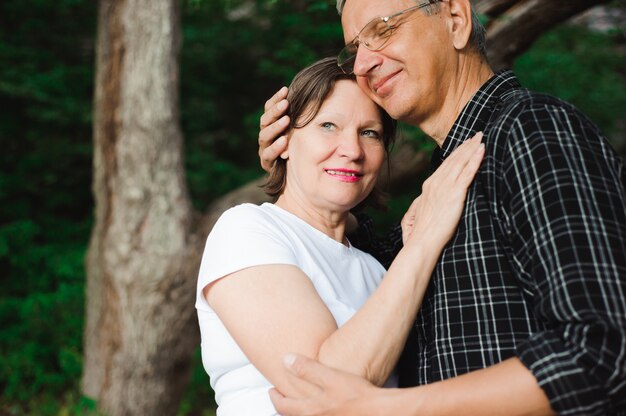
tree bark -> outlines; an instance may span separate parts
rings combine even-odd
[[[495,70],[512,67],[515,58],[527,50],[540,35],[566,20],[594,6],[609,2],[606,0],[477,0],[475,6],[478,13],[487,15],[490,19],[487,25],[487,40],[488,58],[491,65]]]
[[[174,0],[101,0],[99,6],[94,115],[94,174],[93,191],[96,204],[95,221],[87,257],[87,301],[84,340],[85,357],[82,385],[86,395],[97,399],[101,408],[109,415],[138,415],[175,414],[190,368],[190,355],[198,341],[192,290],[198,259],[197,252],[189,248],[199,244],[193,229],[194,219],[184,179],[182,141],[178,117],[178,56],[180,45],[180,31],[177,5]],[[189,259],[190,252],[195,254],[193,261]]]
[[[189,377],[191,356],[199,341],[194,304],[197,273],[205,239],[220,214],[229,207],[245,202],[259,203],[267,200],[257,180],[215,201],[203,215],[193,212],[184,178],[183,145],[178,113],[178,58],[180,46],[180,24],[177,0],[99,0],[94,109],[94,176],[95,220],[86,260],[87,296],[82,388],[85,395],[96,399],[100,408],[108,415],[175,415]],[[598,2],[577,0],[548,2],[532,0],[479,0],[477,5],[495,18],[489,28],[489,39],[493,45],[490,59],[498,64],[508,62],[527,47],[539,33]],[[390,187],[409,180],[429,165],[426,156],[402,144],[393,155]]]

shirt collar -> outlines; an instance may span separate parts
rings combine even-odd
[[[433,153],[432,163],[434,169],[459,145],[465,140],[470,138],[477,132],[484,130],[496,105],[504,94],[512,90],[521,88],[521,85],[511,70],[505,70],[497,73],[488,80],[474,95],[471,100],[467,103],[455,122],[448,134],[441,148],[437,148]]]

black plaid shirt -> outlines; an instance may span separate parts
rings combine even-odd
[[[433,156],[434,170],[462,141],[483,130],[486,149],[485,159],[470,189],[458,230],[444,251],[437,265],[416,321],[413,350],[408,345],[402,366],[403,375],[409,367],[414,376],[412,384],[425,384],[481,369],[516,355],[530,370],[549,398],[553,409],[562,414],[591,415],[623,414],[626,407],[626,196],[621,177],[623,167],[619,158],[594,124],[572,106],[555,98],[523,90],[511,71],[497,74],[481,87],[457,119],[443,145]],[[398,227],[389,238],[360,244],[387,264],[401,246],[401,232]],[[371,232],[366,227],[360,231],[360,241]]]

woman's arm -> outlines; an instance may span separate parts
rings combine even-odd
[[[358,312],[339,329],[332,315],[317,293],[309,278],[298,267],[286,265],[257,266],[239,271],[219,280],[204,290],[205,297],[247,357],[267,378],[285,394],[298,396],[298,387],[282,365],[281,358],[287,352],[297,352],[316,359],[327,365],[365,377],[379,386],[388,378],[402,349],[407,333],[413,322],[432,271],[442,249],[455,229],[462,211],[467,190],[482,159],[483,151],[479,139],[470,140],[451,156],[424,185],[419,203],[414,204],[414,221],[405,226],[408,236],[405,246],[398,255],[379,287]]]
[[[516,358],[511,358],[487,368],[478,370],[445,380],[417,387],[401,389],[385,389],[377,388],[358,377],[326,367],[303,357],[289,355],[285,363],[296,376],[310,382],[310,394],[300,398],[286,397],[275,389],[270,390],[270,396],[278,412],[282,415],[354,416],[385,415],[405,416],[432,415],[442,416],[451,415],[507,415],[546,416],[554,414],[546,395],[530,371]]]

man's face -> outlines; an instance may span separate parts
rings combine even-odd
[[[385,46],[377,51],[371,51],[363,46],[359,46],[354,65],[354,71],[359,85],[368,96],[384,108],[392,117],[410,124],[417,125],[438,114],[451,87],[451,76],[456,70],[456,61],[457,53],[450,38],[449,22],[445,17],[446,3],[439,3],[443,12],[427,16],[423,10],[408,12],[400,17],[399,23]],[[374,18],[387,16],[416,5],[415,1],[405,0],[381,1],[377,0],[348,0],[342,14],[342,23],[345,43],[351,42],[363,27]]]

